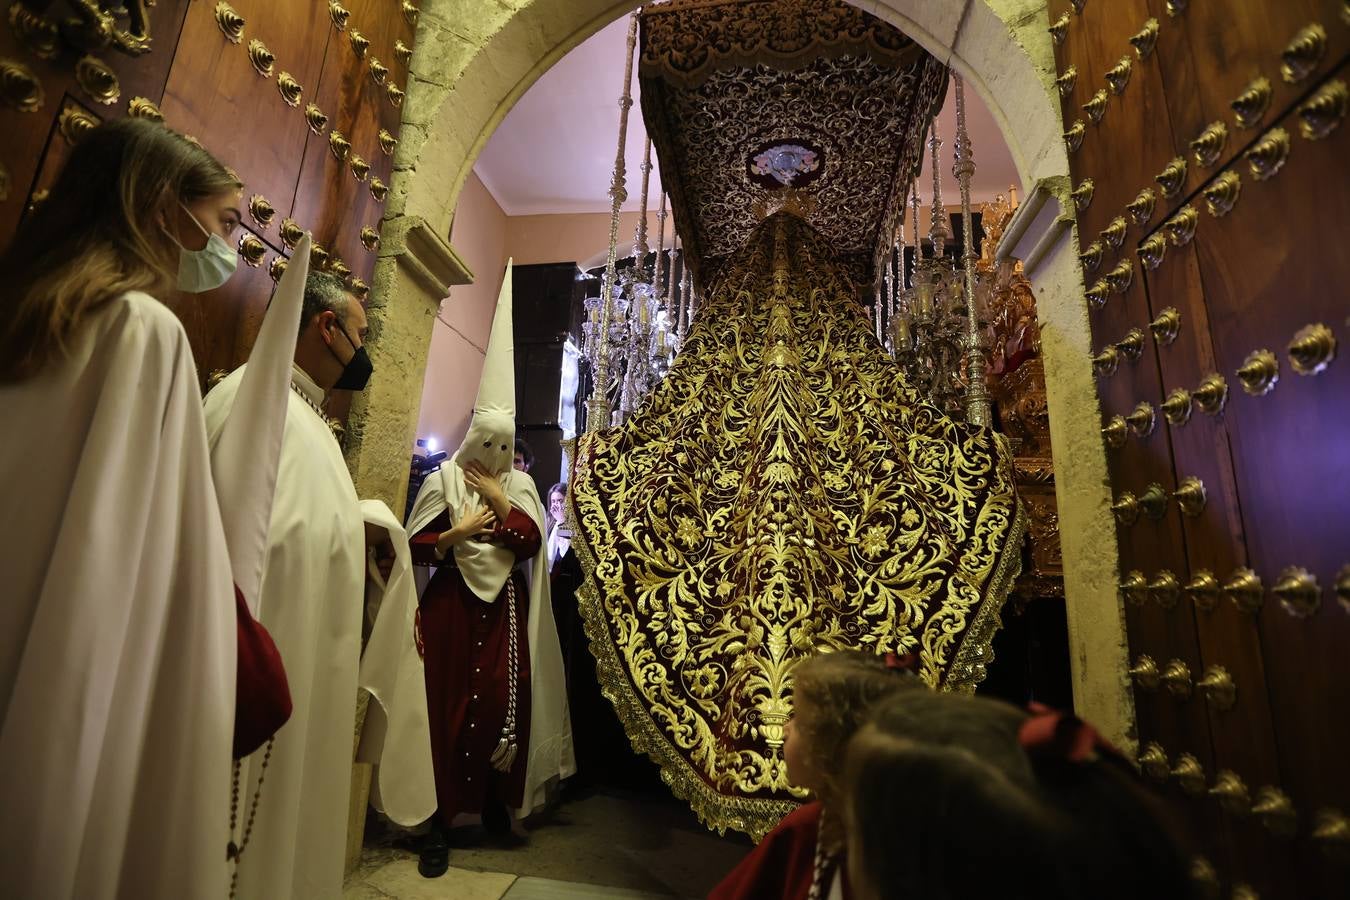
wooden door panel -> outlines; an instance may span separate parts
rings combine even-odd
[[[303,113],[310,94],[316,87],[330,30],[326,4],[281,4],[265,0],[239,0],[233,4],[246,23],[240,44],[230,42],[217,24],[211,3],[193,3],[184,24],[180,47],[165,90],[162,112],[175,129],[193,135],[244,179],[246,196],[261,194],[280,212],[291,208],[295,192],[296,174],[309,130]],[[259,40],[276,56],[271,77],[260,75],[251,64],[248,49],[252,40]],[[297,107],[290,107],[276,86],[283,71],[296,78],[304,92]]]
[[[1297,331],[1309,323],[1327,324],[1343,349],[1350,338],[1343,289],[1350,271],[1335,224],[1350,216],[1350,196],[1344,188],[1344,162],[1350,149],[1345,126],[1319,142],[1302,138],[1296,113],[1279,123],[1292,138],[1288,159],[1275,176],[1257,181],[1245,163],[1234,164],[1243,181],[1238,203],[1226,217],[1205,221],[1195,240],[1205,300],[1225,313],[1211,318],[1216,365],[1233,374],[1254,350],[1271,349],[1279,361],[1279,381],[1263,396],[1248,395],[1235,383],[1226,418],[1250,564],[1268,590],[1254,625],[1262,645],[1281,780],[1301,816],[1301,838],[1295,845],[1302,896],[1321,896],[1347,878],[1346,870],[1332,867],[1306,840],[1314,813],[1327,806],[1350,812],[1350,776],[1342,762],[1350,730],[1343,715],[1329,713],[1350,706],[1350,620],[1331,592],[1338,570],[1350,561],[1350,518],[1345,486],[1350,480],[1350,422],[1341,414],[1350,393],[1350,370],[1339,357],[1320,374],[1303,376],[1293,372],[1285,347]],[[1287,566],[1304,566],[1321,586],[1321,607],[1305,618],[1291,615],[1270,591]]]

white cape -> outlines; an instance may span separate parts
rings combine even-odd
[[[576,772],[576,768],[562,656],[553,614],[548,570],[545,560],[546,550],[542,545],[537,556],[520,562],[530,589],[527,625],[531,673],[531,702],[530,735],[523,804],[516,814],[522,818],[544,807],[549,785]],[[475,509],[482,501],[463,484],[462,473],[452,458],[425,478],[409,518],[408,534],[415,535],[447,508],[452,523],[458,518],[460,498],[473,501]],[[507,494],[513,505],[527,514],[540,530],[542,542],[544,514],[532,480],[525,474],[511,469],[507,474]],[[470,587],[481,598],[483,588],[470,582]],[[462,570],[467,559],[454,549]],[[505,582],[503,577],[493,598]]]
[[[167,308],[146,294],[129,293],[98,308],[69,343],[66,354],[33,379],[0,387],[0,415],[7,432],[0,444],[0,567],[6,582],[0,610],[0,798],[0,881],[7,896],[54,898],[209,898],[226,896],[230,757],[236,674],[236,624],[230,563],[213,483],[193,356],[181,324]]]
[[[437,806],[423,663],[415,644],[415,619],[418,601],[406,532],[387,506],[376,499],[360,502],[365,521],[387,531],[397,556],[387,584],[371,559],[369,565],[367,616],[373,627],[361,661],[358,686],[373,696],[364,721],[357,760],[374,764],[370,804],[398,824],[413,827],[431,817]]]
[[[325,422],[294,390],[290,393],[256,616],[274,639],[286,670],[295,712],[276,736],[249,845],[240,861],[238,895],[242,898],[325,900],[341,896],[345,855],[365,572],[364,526],[355,490],[338,445]],[[246,369],[232,372],[206,396],[205,407],[208,431],[215,442],[235,403]],[[243,762],[240,784],[241,808],[251,799],[260,776],[262,752]],[[295,381],[321,399],[321,392],[297,369]]]

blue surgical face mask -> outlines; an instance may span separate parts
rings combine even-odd
[[[201,231],[208,236],[207,245],[199,250],[190,250],[180,245],[180,261],[178,277],[178,289],[191,293],[202,293],[219,287],[225,283],[236,270],[238,259],[236,252],[219,234],[207,231],[184,205],[184,210]]]

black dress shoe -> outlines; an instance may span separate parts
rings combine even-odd
[[[445,832],[437,823],[425,837],[419,849],[418,872],[425,878],[437,878],[443,875],[448,869],[449,847]]]

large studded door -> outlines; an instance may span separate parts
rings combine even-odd
[[[0,244],[6,244],[28,209],[42,201],[75,142],[101,120],[126,115],[156,118],[197,140],[241,176],[244,220],[239,239],[240,271],[217,292],[162,298],[184,321],[201,374],[235,367],[247,357],[274,285],[302,231],[312,230],[316,247],[311,265],[340,275],[364,299],[375,262],[383,204],[390,180],[417,14],[413,0],[195,0],[81,0],[9,0],[0,29]],[[345,396],[329,412],[343,414]]]
[[[1343,358],[1350,335],[1349,269],[1339,225],[1350,215],[1350,128],[1339,127],[1345,114],[1350,13],[1342,2],[1295,0],[1221,4],[1196,0],[1077,0],[1050,4],[1077,212],[1117,523],[1142,767],[1181,808],[1203,854],[1196,873],[1218,894],[1275,898],[1337,897],[1350,880],[1350,772],[1341,761],[1350,733],[1344,714],[1350,689],[1350,366]]]

